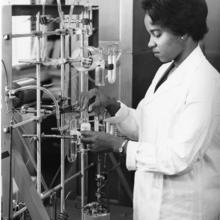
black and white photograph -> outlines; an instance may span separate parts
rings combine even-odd
[[[0,170],[0,214],[1,220],[220,220],[220,5],[219,0],[2,0],[0,4],[1,64],[0,73],[0,123],[1,127],[0,138],[1,157]]]

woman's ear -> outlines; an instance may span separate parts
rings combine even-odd
[[[183,40],[186,40],[188,36],[189,35],[185,34],[180,37],[182,41]]]

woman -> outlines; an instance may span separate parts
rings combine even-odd
[[[106,119],[117,126],[121,133],[125,134],[130,140],[126,141],[121,138],[97,132],[83,132],[82,141],[86,144],[90,144],[90,148],[94,151],[112,150],[116,152],[123,152],[126,156],[126,165],[129,170],[135,170],[135,179],[133,204],[134,212],[134,220],[217,220],[220,215],[220,133],[219,124],[220,106],[218,98],[220,91],[220,81],[218,73],[207,60],[199,46],[199,42],[207,32],[206,20],[207,16],[207,6],[205,0],[143,0],[143,7],[146,13],[144,20],[146,29],[150,36],[148,46],[154,54],[163,64],[157,72],[145,96],[136,109],[129,108],[125,105],[105,96],[96,89],[91,90],[81,101],[83,107],[87,106],[91,98],[95,96],[95,101],[89,108],[95,110],[101,106],[106,108],[112,117]]]

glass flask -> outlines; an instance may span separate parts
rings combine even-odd
[[[104,70],[105,65],[105,61],[101,50],[99,48],[91,47],[87,47],[83,48],[77,48],[72,52],[71,59],[72,63],[76,70],[82,72],[94,70],[98,66],[102,67]]]

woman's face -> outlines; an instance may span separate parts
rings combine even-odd
[[[147,32],[150,34],[150,38],[148,43],[148,47],[151,49],[155,57],[157,57],[161,62],[165,63],[174,60],[177,62],[182,60],[184,48],[184,40],[182,40],[180,36],[174,35],[172,32],[165,28],[160,26],[161,25],[154,25],[149,15],[147,14],[146,13],[144,21]]]

